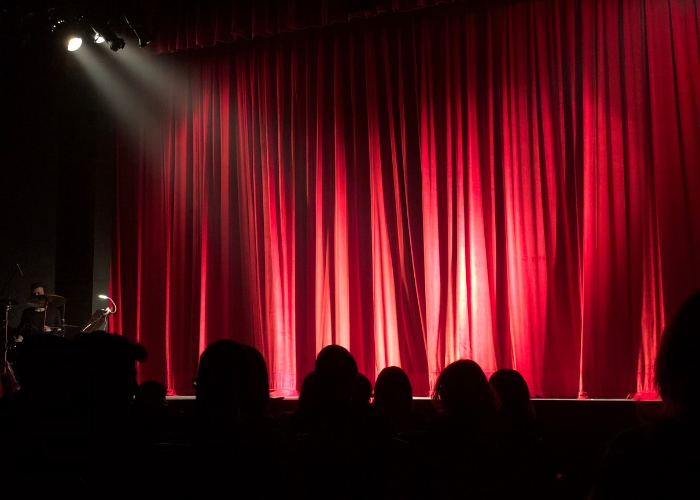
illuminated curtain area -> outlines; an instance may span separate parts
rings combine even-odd
[[[472,13],[463,5],[450,5],[151,57],[184,77],[184,85],[163,96],[141,91],[139,128],[121,132],[118,145],[117,214],[111,288],[120,305],[112,329],[141,342],[150,351],[140,378],[162,380],[176,394],[191,394],[199,353],[212,341],[226,337],[254,345],[265,355],[275,395],[294,394],[323,345],[339,343],[353,352],[360,370],[372,380],[384,366],[399,365],[409,373],[416,395],[427,395],[437,375],[448,363],[461,358],[475,359],[488,375],[505,366],[523,373],[534,395],[574,397],[583,390],[593,397],[617,397],[653,391],[653,362],[662,325],[686,296],[700,287],[700,10],[694,1],[576,1],[521,2]]]

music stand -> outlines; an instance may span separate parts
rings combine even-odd
[[[107,309],[99,309],[94,312],[92,316],[88,322],[80,331],[84,333],[89,333],[97,331],[106,331],[108,328],[108,319],[112,312],[109,308]]]

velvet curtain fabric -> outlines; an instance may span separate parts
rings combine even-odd
[[[484,5],[484,0],[256,0],[177,0],[166,2],[147,12],[147,23],[154,35],[154,42],[146,50],[152,53],[171,52],[214,45],[220,42],[229,42],[241,38],[245,39],[346,22],[352,19],[372,17],[381,14],[418,9],[443,3],[463,3],[468,7],[478,7]],[[489,0],[491,4],[502,3],[509,0]]]
[[[647,1],[562,0],[521,2],[472,13],[459,3],[151,58],[179,78],[149,84],[132,96],[140,128],[119,134],[117,215],[111,286],[120,307],[112,328],[143,343],[150,353],[140,378],[163,380],[174,393],[189,394],[200,351],[213,340],[231,338],[255,345],[266,358],[275,394],[294,394],[322,346],[335,342],[349,348],[370,380],[385,366],[399,365],[409,373],[416,395],[427,394],[440,370],[459,358],[475,359],[488,375],[502,366],[515,368],[525,376],[534,395],[574,397],[583,390],[593,397],[623,397],[632,392],[653,392],[653,362],[663,323],[684,298],[700,286],[700,17],[697,1]]]

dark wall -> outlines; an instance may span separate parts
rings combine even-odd
[[[58,165],[53,159],[56,148],[56,139],[52,131],[55,127],[55,115],[52,110],[55,90],[46,80],[52,74],[40,65],[51,63],[49,59],[31,51],[12,52],[3,50],[3,76],[0,80],[0,119],[3,126],[0,156],[2,171],[0,197],[0,281],[3,287],[13,274],[18,262],[25,276],[15,275],[2,296],[20,300],[20,306],[10,311],[10,324],[16,324],[29,291],[30,282],[42,281],[52,293],[55,289],[57,206],[59,189],[56,182]]]
[[[15,275],[2,296],[18,299],[21,304],[10,311],[10,325],[17,325],[32,282],[42,281],[50,292],[66,297],[66,323],[83,326],[97,305],[96,294],[107,293],[111,242],[114,164],[112,144],[114,135],[112,119],[99,101],[96,90],[64,49],[31,44],[27,47],[2,48],[2,74],[8,76],[0,79],[0,118],[3,130],[0,145],[0,288],[11,278],[18,263],[25,276]]]

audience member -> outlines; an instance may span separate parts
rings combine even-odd
[[[358,371],[353,355],[340,345],[325,346],[319,353],[313,371],[304,378],[296,411],[275,421],[268,413],[270,385],[266,363],[258,349],[229,340],[215,341],[202,352],[197,374],[195,410],[178,439],[166,402],[167,387],[154,380],[136,383],[136,361],[145,360],[146,350],[118,335],[98,332],[77,335],[72,341],[40,333],[27,338],[17,356],[17,381],[4,375],[0,412],[0,440],[8,451],[0,461],[0,470],[12,474],[14,481],[5,492],[27,497],[56,493],[77,498],[104,498],[165,496],[266,498],[286,496],[293,498],[566,498],[555,488],[554,448],[549,429],[537,420],[526,381],[516,370],[500,369],[488,380],[476,361],[462,359],[447,366],[436,380],[432,401],[440,414],[431,421],[414,411],[411,381],[400,367],[387,367],[378,375],[373,395],[371,382]],[[665,414],[644,427],[622,433],[612,442],[591,498],[693,498],[700,493],[695,476],[700,467],[700,296],[698,292],[685,302],[664,328],[656,361],[656,382],[665,406]]]
[[[349,405],[352,400],[352,392],[358,371],[356,362],[351,354],[344,347],[337,345],[330,345],[325,347],[319,352],[315,364],[315,381],[316,393],[319,404],[326,408]]]
[[[315,371],[311,371],[304,377],[300,391],[298,401],[298,408],[311,408],[317,406],[317,393],[315,375],[316,375]]]
[[[360,404],[353,396],[358,373],[355,360],[345,348],[337,345],[331,345],[323,348],[318,354],[313,377],[304,389],[312,388],[312,400],[303,397],[298,420],[302,422],[307,433],[297,439],[296,447],[298,452],[304,485],[304,495],[310,498],[386,498],[395,488],[396,475],[391,467],[399,461],[392,461],[392,440],[396,434],[385,414],[376,408],[369,406],[363,396]]]
[[[485,375],[479,365],[471,360],[459,360],[448,365],[441,373],[437,379],[433,395],[433,400],[444,415],[452,416],[464,420],[473,422],[478,424],[493,421],[496,414],[496,397]]]
[[[11,486],[19,488],[18,494],[32,496],[49,493],[74,497],[87,496],[109,498],[125,496],[134,488],[132,469],[137,463],[141,452],[130,428],[128,418],[133,398],[137,390],[135,361],[145,358],[145,350],[123,337],[102,332],[79,335],[72,341],[42,333],[36,334],[25,340],[18,354],[17,368],[20,385],[7,413],[15,440],[14,446],[9,446],[14,476]]]
[[[23,407],[31,414],[26,416],[32,419],[39,418],[40,414],[46,416],[47,412],[65,412],[69,399],[67,382],[66,341],[62,338],[46,333],[38,333],[28,337],[22,344],[18,354],[16,373],[21,389],[18,390],[17,395]]]
[[[68,345],[68,370],[70,398],[74,410],[84,415],[93,424],[102,428],[110,423],[120,425],[124,422],[138,389],[136,362],[145,360],[148,354],[139,344],[132,344],[126,337],[99,331],[90,333],[78,334]]]
[[[269,380],[266,363],[261,353],[254,347],[247,345],[242,345],[247,356],[251,372],[249,384],[244,398],[242,418],[246,423],[268,425],[273,425],[272,419],[267,413],[270,396]]]
[[[352,355],[343,347],[336,345],[325,346],[319,353],[315,365],[314,385],[316,404],[314,408],[317,429],[323,428],[328,433],[341,433],[358,434],[356,437],[389,438],[395,436],[395,431],[385,414],[377,409],[369,406],[365,403],[357,404],[353,399],[353,393],[357,379],[357,365]]]
[[[196,412],[186,434],[186,443],[192,447],[190,455],[177,448],[174,456],[182,463],[187,462],[198,481],[196,487],[199,496],[206,497],[239,496],[245,498],[276,498],[294,487],[291,483],[289,445],[281,433],[271,428],[259,426],[259,421],[267,405],[267,368],[258,351],[231,340],[220,340],[208,346],[201,355],[196,384]]]
[[[433,467],[429,474],[434,482],[433,488],[440,496],[448,498],[504,498],[509,496],[512,485],[512,466],[509,462],[503,444],[503,426],[497,412],[496,397],[485,375],[478,364],[471,360],[459,360],[447,366],[438,377],[432,398],[442,414],[430,425],[431,440],[433,445]]]
[[[201,354],[196,381],[196,397],[197,405],[200,410],[215,410],[222,413],[223,419],[226,423],[240,424],[242,419],[241,414],[241,407],[248,391],[251,376],[250,361],[243,346],[232,340],[219,340],[209,345]]]
[[[290,414],[284,414],[278,417],[278,421],[282,427],[286,435],[292,438],[302,435],[308,434],[314,426],[313,419],[318,409],[317,392],[316,388],[315,371],[312,371],[304,377],[299,394],[298,402],[296,411]]]
[[[554,495],[557,474],[548,430],[535,416],[534,408],[530,399],[530,392],[526,381],[520,373],[511,369],[500,369],[490,376],[489,382],[496,392],[500,404],[499,413],[504,424],[503,445],[515,470],[514,479],[517,483],[514,487],[529,497],[550,498]]]
[[[358,372],[355,379],[355,383],[353,387],[352,401],[357,404],[368,404],[371,402],[372,394],[372,385],[369,379],[364,375]]]
[[[132,419],[134,430],[140,433],[145,443],[152,444],[167,441],[174,429],[174,424],[169,417],[167,402],[166,403],[167,388],[162,384],[153,380],[143,381],[139,386],[139,389],[134,399],[132,410]]]
[[[377,377],[374,390],[374,405],[384,411],[391,419],[399,433],[423,432],[427,430],[427,418],[422,414],[413,410],[413,395],[410,381],[406,373],[399,367],[393,366],[384,368]]]
[[[142,404],[145,406],[160,406],[166,404],[167,388],[160,382],[153,380],[143,381],[139,386],[139,390],[133,402],[137,404]]]
[[[0,432],[14,431],[1,440],[7,445],[8,440],[14,441],[19,439],[46,442],[54,439],[57,430],[63,431],[65,424],[70,423],[69,399],[66,372],[65,339],[48,334],[38,333],[27,338],[22,344],[17,356],[16,373],[21,385],[4,399],[5,416],[8,420]],[[21,455],[32,448],[27,442],[16,450],[17,458],[20,462],[25,459]]]
[[[501,414],[515,420],[527,422],[534,420],[535,414],[530,398],[530,392],[527,383],[523,377],[518,371],[510,369],[500,369],[491,375],[489,382],[495,391],[499,400]]]
[[[662,334],[656,359],[655,374],[656,384],[666,410],[664,417],[644,427],[622,433],[611,444],[592,495],[594,499],[621,499],[700,498],[700,483],[697,478],[700,467],[700,368],[700,291],[686,300],[666,325]]]

